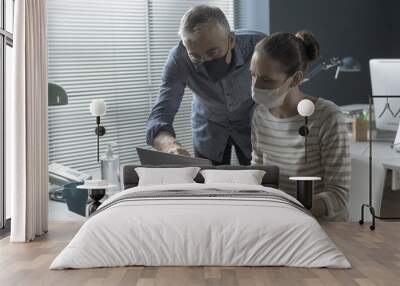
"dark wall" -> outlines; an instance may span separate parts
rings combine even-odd
[[[381,58],[400,57],[400,20],[398,16],[400,9],[400,1],[392,0],[381,1],[377,0],[337,0],[333,1],[301,0],[296,1],[290,0],[270,0],[270,27],[271,33],[282,31],[295,32],[299,30],[308,30],[314,33],[321,46],[322,55],[330,57],[335,56],[341,57],[348,56],[353,56],[361,62],[362,71],[357,73],[340,73],[338,80],[334,80],[334,69],[319,74],[309,82],[302,85],[302,90],[312,95],[329,99],[340,105],[356,103],[367,103],[370,92],[370,82],[368,61],[372,58]]]
[[[392,1],[383,2],[387,5],[386,9],[390,11],[391,15],[390,16],[390,23],[389,27],[390,37],[391,45],[390,43],[392,57],[396,58],[400,58],[400,19],[399,15],[400,11],[400,1]]]

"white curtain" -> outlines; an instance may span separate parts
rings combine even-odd
[[[48,227],[48,204],[47,130],[47,107],[48,97],[46,19],[46,0],[17,0],[15,4],[14,60],[13,83],[12,81],[13,91],[6,101],[6,187],[11,189],[11,233],[10,242],[25,242],[30,241],[46,232]]]

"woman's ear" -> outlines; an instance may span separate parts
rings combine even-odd
[[[294,87],[300,85],[304,78],[304,73],[302,71],[298,71],[293,75],[293,79],[291,85],[290,83],[290,87]]]
[[[234,32],[230,32],[229,35],[229,45],[230,49],[236,48],[235,47],[235,34]]]

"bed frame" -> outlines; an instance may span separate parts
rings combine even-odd
[[[262,170],[266,172],[262,180],[262,185],[268,187],[279,188],[279,167],[271,165],[259,166],[245,166],[223,165],[218,166],[201,166],[200,168],[203,170],[208,169],[231,170]],[[135,170],[136,167],[161,168],[182,167],[189,167],[187,166],[166,165],[158,166],[145,166],[133,164],[126,164],[121,166],[120,174],[121,180],[121,190],[123,190],[138,186],[139,178]],[[199,172],[194,180],[198,183],[204,183],[204,179]]]

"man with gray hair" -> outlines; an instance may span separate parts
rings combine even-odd
[[[172,125],[175,115],[178,111],[186,85],[194,92],[192,107],[192,127],[195,156],[211,160],[214,165],[223,164],[230,164],[232,146],[235,147],[236,154],[241,165],[249,165],[251,160],[251,118],[254,108],[254,103],[251,97],[251,75],[249,69],[250,62],[255,46],[265,35],[259,32],[245,31],[232,32],[224,14],[219,8],[206,5],[200,5],[192,8],[186,12],[182,18],[179,32],[181,40],[171,51],[164,67],[159,97],[150,114],[147,125],[147,143],[155,148],[164,152],[186,155],[190,155],[188,151],[178,142]]]

